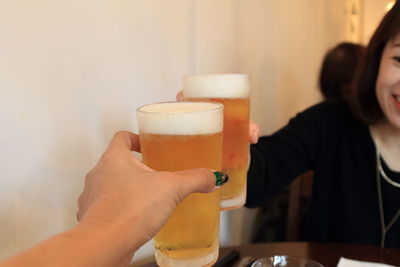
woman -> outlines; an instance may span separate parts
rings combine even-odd
[[[297,115],[287,126],[270,136],[262,137],[257,144],[251,146],[251,164],[248,177],[247,207],[259,206],[266,198],[283,191],[293,179],[308,170],[313,170],[315,175],[310,211],[307,221],[304,236],[306,240],[369,244],[400,248],[400,33],[400,3],[396,2],[394,6],[385,16],[375,32],[367,48],[365,59],[354,83],[354,94],[345,102],[340,100],[321,103]]]

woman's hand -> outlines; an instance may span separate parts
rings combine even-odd
[[[249,122],[249,143],[252,144],[256,144],[258,141],[258,139],[260,132],[259,126],[251,120]]]

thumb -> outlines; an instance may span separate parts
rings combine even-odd
[[[181,89],[176,95],[176,100],[179,102],[183,101],[184,99],[183,91]]]
[[[258,142],[258,138],[260,133],[260,129],[258,125],[251,120],[249,122],[249,142],[252,144],[256,144]]]
[[[182,192],[185,196],[191,193],[199,192],[200,193],[208,193],[213,191],[217,189],[228,181],[228,175],[209,169],[193,169],[191,170],[178,171],[173,174],[177,175],[177,179],[181,179],[185,182],[180,181]]]

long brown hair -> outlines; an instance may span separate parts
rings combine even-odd
[[[362,61],[358,72],[352,86],[351,94],[347,98],[349,104],[354,114],[360,121],[369,125],[375,123],[383,118],[384,115],[377,99],[375,90],[379,69],[381,59],[384,47],[388,41],[393,40],[400,31],[400,1],[396,1],[395,5],[388,11],[375,31],[367,47],[365,56]]]

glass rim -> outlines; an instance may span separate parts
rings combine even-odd
[[[251,266],[256,266],[256,263],[258,263],[261,261],[266,260],[270,260],[274,261],[274,259],[275,257],[284,258],[290,261],[290,260],[305,261],[309,263],[315,264],[318,266],[324,267],[324,265],[312,259],[300,256],[282,255],[274,255],[272,256],[268,256],[256,259],[257,260],[253,262]]]
[[[194,101],[196,102],[188,101],[160,101],[162,102],[157,102],[143,105],[138,107],[135,111],[146,114],[161,114],[168,115],[185,114],[189,114],[203,112],[219,111],[224,109],[224,105],[218,102],[212,101]],[[142,108],[153,105],[164,104],[172,104],[175,103],[181,103],[194,105],[203,104],[210,104],[214,105],[214,107],[201,110],[182,112],[172,112],[152,111],[147,111],[141,110]]]
[[[250,75],[245,73],[211,73],[207,74],[191,74],[183,75],[182,77],[183,79],[191,77],[195,77],[206,76],[210,77],[215,76],[239,76],[250,77]]]

